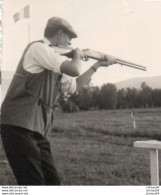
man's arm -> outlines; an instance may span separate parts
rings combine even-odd
[[[78,76],[80,75],[81,67],[81,60],[84,55],[83,55],[81,50],[77,49],[75,49],[73,58],[72,60],[68,60],[66,57],[62,56],[58,53],[54,51],[54,49],[50,47],[46,44],[38,42],[37,42],[32,45],[31,46],[27,52],[24,59],[24,69],[29,72],[35,73],[43,71],[44,69],[45,68],[57,73],[63,73],[73,77],[74,76]]]
[[[72,59],[71,61],[67,60],[62,63],[60,67],[61,72],[70,76],[79,76],[81,71],[81,60],[84,56],[83,52],[79,49],[78,48],[74,50],[74,54]]]
[[[77,77],[76,81],[77,87],[76,91],[79,91],[83,86],[88,84],[90,82],[92,75],[96,72],[99,67],[108,67],[110,65],[115,63],[115,59],[111,57],[108,57],[108,61],[99,61],[97,62],[86,71],[81,75],[78,77]]]

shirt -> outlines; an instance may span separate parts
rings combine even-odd
[[[24,58],[23,66],[25,70],[31,73],[39,73],[46,69],[52,70],[53,72],[62,74],[61,84],[61,89],[63,92],[70,93],[74,93],[76,90],[76,79],[65,74],[63,74],[61,73],[60,68],[61,64],[67,59],[66,57],[62,56],[52,48],[48,46],[51,44],[48,39],[44,37],[43,42],[44,40],[44,44],[43,44],[40,42],[36,42],[31,45],[26,54]]]

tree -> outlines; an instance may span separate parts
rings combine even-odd
[[[101,101],[100,88],[98,87],[92,87],[92,107],[96,109],[99,108],[99,102]]]
[[[156,107],[161,107],[161,89],[155,89],[152,91],[152,95],[153,105]]]
[[[80,109],[83,110],[87,110],[92,107],[92,101],[93,103],[92,98],[92,92],[91,87],[87,86],[89,87],[85,87],[80,90],[78,94],[77,103]]]
[[[112,109],[116,108],[117,100],[117,90],[115,85],[113,84],[104,84],[101,88],[100,92],[100,96],[99,107],[101,109]]]
[[[126,88],[126,97],[127,107],[129,108],[136,107],[137,106],[137,102],[138,90],[135,88]]]
[[[119,90],[118,89],[117,96],[118,96],[117,99],[117,108],[127,108],[128,107],[128,103],[126,97],[127,93],[125,89],[124,88]]]
[[[59,105],[60,105],[63,112],[71,112],[69,113],[79,111],[79,107],[77,106],[76,101],[73,100],[76,100],[77,97],[76,94],[70,95],[72,94],[67,94],[69,95],[62,93],[61,92],[59,99]]]
[[[150,88],[144,81],[141,85],[141,92],[142,100],[142,104],[144,107],[148,107],[153,105],[152,96],[152,88]]]

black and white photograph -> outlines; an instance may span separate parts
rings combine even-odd
[[[161,0],[52,0],[5,0],[0,2],[0,42],[1,46],[0,55],[0,121],[1,125],[0,132],[0,186],[16,186],[32,186],[36,187],[45,186],[51,187],[49,193],[54,192],[54,186],[64,187],[69,186],[88,187],[103,187],[107,194],[109,189],[114,189],[117,194],[121,193],[116,187],[132,187],[131,191],[140,186],[145,194],[159,193],[159,186],[161,182],[161,146]],[[158,186],[153,191],[151,186]]]

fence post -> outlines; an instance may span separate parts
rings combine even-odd
[[[161,149],[161,141],[151,140],[147,141],[135,141],[134,143],[134,147],[141,148],[149,149],[150,151],[150,168],[151,170],[150,169],[151,175],[151,185],[159,185],[159,170],[158,153],[158,149]]]
[[[151,185],[159,185],[159,173],[158,158],[158,149],[151,149],[150,152],[150,159],[151,173]]]

